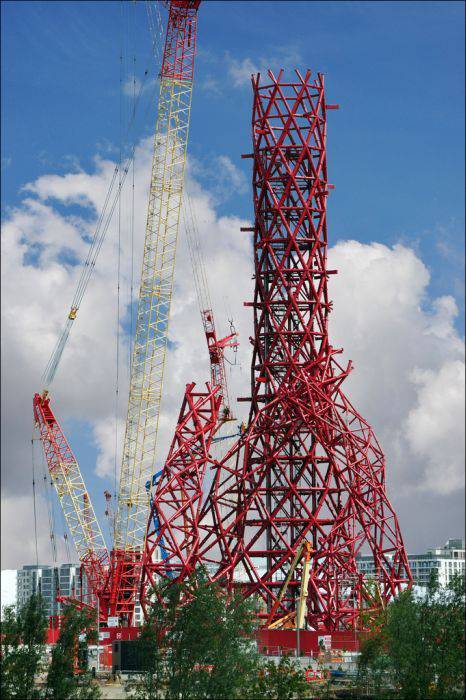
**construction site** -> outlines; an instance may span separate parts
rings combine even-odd
[[[397,517],[387,494],[384,454],[368,418],[362,416],[345,393],[345,381],[352,369],[332,342],[332,281],[338,270],[328,268],[327,249],[333,233],[327,225],[327,201],[336,194],[327,174],[327,141],[338,128],[338,104],[327,101],[325,75],[302,66],[250,75],[250,141],[241,157],[249,169],[252,226],[238,229],[238,236],[252,239],[254,272],[251,297],[243,300],[250,314],[250,337],[239,337],[232,319],[221,318],[210,300],[209,273],[202,251],[202,229],[185,188],[192,92],[196,79],[197,27],[204,20],[202,0],[169,0],[162,5],[165,26],[141,276],[129,374],[129,391],[117,499],[106,491],[107,509],[112,525],[112,541],[106,541],[72,445],[61,426],[59,403],[54,400],[54,386],[65,379],[58,371],[68,343],[73,343],[72,327],[80,322],[80,307],[95,269],[99,269],[99,253],[135,153],[116,167],[74,297],[62,330],[33,399],[34,439],[39,441],[87,587],[81,584],[79,595],[59,597],[60,604],[93,611],[98,621],[99,640],[94,664],[98,672],[125,672],[118,644],[136,640],[140,630],[134,619],[136,603],[149,620],[156,587],[178,585],[200,569],[229,597],[234,593],[255,601],[254,642],[261,653],[273,657],[285,653],[300,657],[327,653],[329,664],[353,663],[369,623],[413,582]],[[192,278],[211,376],[194,377],[179,400],[179,415],[164,462],[156,463],[162,400],[171,377],[165,372],[174,285],[177,277],[177,242],[183,224],[192,266]],[[247,396],[234,396],[229,388],[225,362],[231,362],[240,343],[250,347],[250,389]],[[375,573],[370,582],[357,568],[358,556],[371,557]],[[47,642],[52,646],[60,635],[61,615],[50,617]],[[217,330],[230,322],[230,331],[223,337]]]

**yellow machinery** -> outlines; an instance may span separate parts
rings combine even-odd
[[[303,629],[307,611],[307,596],[310,576],[311,556],[313,549],[308,541],[304,541],[300,545],[292,562],[290,569],[281,589],[278,597],[269,615],[268,621],[267,625],[269,629],[283,629],[290,628]],[[300,594],[296,610],[294,610],[275,620],[273,619],[280,604],[283,599],[289,584],[294,573],[301,561],[302,563]]]

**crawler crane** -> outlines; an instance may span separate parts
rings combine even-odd
[[[91,592],[98,600],[100,621],[105,622],[109,616],[117,616],[123,624],[131,624],[137,592],[140,563],[149,511],[149,501],[144,485],[153,473],[162,393],[177,242],[183,192],[196,48],[197,12],[201,0],[169,0],[168,7],[169,14],[160,79],[160,88],[143,259],[135,342],[131,366],[129,401],[114,536],[114,545],[110,553],[106,545],[78,464],[51,407],[48,393],[101,244],[101,239],[96,235],[94,248],[90,251],[66,325],[49,362],[43,392],[35,394],[33,404],[34,416],[50,474],[60,500],[64,515],[88,580]]]

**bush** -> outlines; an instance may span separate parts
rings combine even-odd
[[[410,700],[433,698],[464,698],[464,674],[465,670],[464,653],[465,631],[464,609],[465,597],[465,576],[456,576],[447,588],[440,588],[434,576],[424,596],[419,597],[411,590],[406,590],[388,606],[380,626],[373,630],[362,647],[359,665],[359,680],[361,688],[370,686],[376,697],[405,698]]]
[[[35,684],[35,676],[39,672],[41,659],[44,653],[46,640],[47,620],[43,598],[39,595],[33,595],[21,609],[17,612],[14,605],[4,609],[4,617],[1,627],[1,698],[39,698],[39,692]]]

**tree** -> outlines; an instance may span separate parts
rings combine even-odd
[[[431,603],[431,615],[428,622],[431,632],[432,646],[434,653],[436,681],[432,691],[432,698],[449,698],[464,697],[465,667],[465,595],[466,581],[464,576],[455,576],[446,591],[438,591],[437,595],[433,596]]]
[[[200,568],[187,582],[163,584],[154,590],[150,618],[144,625],[138,643],[143,671],[141,680],[131,682],[127,687],[137,698],[271,698],[305,697],[308,687],[303,673],[289,658],[283,658],[277,667],[273,662],[265,663],[258,654],[254,637],[256,614],[254,601],[246,600],[239,594],[227,595],[221,587],[209,581],[204,571]]]
[[[47,677],[46,690],[46,697],[51,700],[67,700],[72,698],[91,699],[100,697],[100,689],[93,683],[87,668],[87,664],[84,660],[83,650],[89,643],[96,642],[97,635],[95,613],[87,609],[80,610],[70,604],[65,607],[59,636],[56,644],[53,649],[51,662]],[[84,634],[85,639],[80,643],[80,634]]]
[[[168,634],[170,649],[167,686],[170,697],[197,698],[240,697],[250,679],[257,673],[258,657],[253,638],[254,610],[253,601],[246,601],[238,594],[227,596],[218,585],[210,583],[204,572],[200,569],[187,584],[188,603],[180,607]]]
[[[47,620],[43,598],[39,595],[32,595],[20,610],[16,611],[15,606],[10,606],[4,609],[4,617],[1,628],[1,698],[39,698],[39,691],[35,684],[35,678],[40,668],[40,664],[44,653],[46,638]]]
[[[136,642],[140,660],[142,674],[140,678],[136,680],[131,680],[127,683],[126,688],[129,692],[133,691],[132,697],[139,698],[158,698],[164,696],[162,691],[166,684],[165,661],[165,649],[160,637],[158,636],[154,623],[143,625],[140,635]]]
[[[282,656],[278,664],[272,661],[263,663],[258,675],[258,679],[252,689],[250,697],[274,700],[291,700],[295,697],[300,698],[306,697],[309,692],[309,685],[301,668],[287,656]]]
[[[373,692],[377,697],[424,698],[457,698],[464,696],[464,652],[465,630],[464,623],[465,577],[455,577],[448,588],[440,588],[434,575],[425,594],[420,596],[412,590],[406,590],[388,606],[382,622],[369,636],[363,645],[359,665],[359,681],[364,685],[370,684]]]
[[[246,689],[251,686],[258,674],[258,657],[252,637],[254,620],[253,603],[237,595],[227,596],[218,585],[210,583],[204,571],[200,569],[185,582],[162,585],[153,592],[154,603],[151,608],[150,618],[143,629],[138,643],[144,667],[143,681],[129,685],[135,692],[135,697],[217,698],[224,697],[244,697]]]

